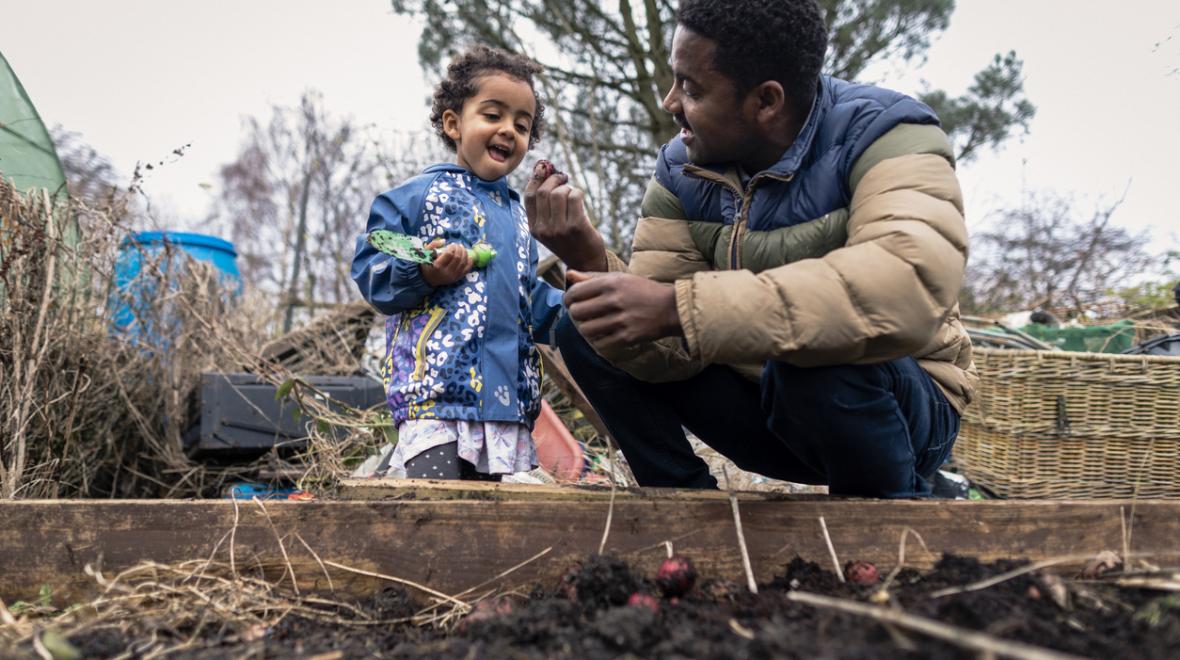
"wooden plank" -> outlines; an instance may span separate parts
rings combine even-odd
[[[379,478],[375,479],[346,479],[341,481],[337,498],[345,500],[452,500],[579,501],[609,501],[612,495],[610,487],[579,485],[543,485],[470,481]],[[647,499],[705,501],[728,501],[728,494],[720,490],[622,487],[615,490],[616,499]],[[773,492],[739,492],[739,501],[829,498],[825,495],[790,496]]]
[[[418,582],[448,593],[461,592],[550,547],[550,552],[508,577],[511,584],[538,582],[551,586],[568,565],[596,551],[610,504],[607,500],[480,499],[408,500],[271,502],[265,505],[303,587],[323,590],[327,583],[317,562],[295,538],[296,533],[323,559]],[[823,515],[841,560],[864,559],[890,569],[896,560],[899,537],[907,527],[921,534],[932,553],[924,553],[911,541],[906,561],[917,568],[931,565],[943,551],[989,559],[1023,557],[1035,560],[1123,547],[1121,513],[1133,513],[1133,552],[1175,557],[1175,539],[1180,538],[1180,503],[1172,501],[984,501],[884,501],[786,498],[743,501],[741,508],[743,527],[757,579],[769,580],[797,555],[826,567],[831,565],[817,519]],[[240,571],[257,566],[278,578],[284,565],[276,537],[258,504],[238,501],[239,523],[234,528],[235,508],[231,501],[0,501],[0,599],[32,599],[44,583],[60,605],[94,595],[94,582],[83,574],[84,564],[100,564],[106,576],[146,559],[169,563],[209,557],[221,540],[218,559],[228,561],[226,533],[235,528],[235,558]],[[721,497],[617,497],[607,549],[650,573],[663,555],[662,541],[670,539],[708,575],[741,580],[742,570],[729,502]],[[333,571],[336,587],[363,594],[379,585],[374,579]]]

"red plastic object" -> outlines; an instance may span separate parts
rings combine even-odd
[[[582,473],[584,464],[584,455],[581,447],[546,400],[542,400],[541,410],[533,428],[533,436],[536,446],[539,465],[559,481],[571,482],[578,480]]]

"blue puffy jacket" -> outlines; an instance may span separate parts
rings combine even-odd
[[[662,149],[643,201],[629,264],[608,254],[608,267],[674,285],[683,335],[609,351],[603,357],[642,380],[657,382],[688,379],[709,364],[727,364],[757,382],[768,360],[804,367],[876,363],[911,355],[934,379],[961,412],[972,398],[978,377],[972,362],[970,340],[960,321],[957,302],[967,259],[967,237],[962,196],[955,173],[953,150],[930,107],[890,90],[823,77],[811,113],[791,146],[765,171],[743,173],[734,165],[703,167],[689,162],[682,139],[675,137]]]
[[[533,341],[547,342],[550,329],[561,314],[561,292],[536,278],[537,250],[517,193],[510,188],[504,178],[487,182],[456,164],[437,164],[374,200],[365,232],[382,229],[418,236],[425,242],[438,238],[468,246],[480,241],[489,242],[498,254],[486,268],[474,270],[456,284],[433,288],[424,281],[417,265],[378,252],[360,235],[350,272],[363,297],[386,316],[386,351],[382,372],[388,400],[396,425],[408,419],[438,419],[517,422],[531,426],[540,409],[541,359]]]

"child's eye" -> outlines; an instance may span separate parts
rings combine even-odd
[[[492,121],[495,121],[499,119],[499,115],[495,113],[484,113],[485,118],[486,118]]]
[[[521,124],[517,124],[516,127],[517,131],[521,133],[526,133],[529,131],[529,127],[527,125]]]

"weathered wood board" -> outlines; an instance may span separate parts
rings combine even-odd
[[[301,538],[321,559],[417,582],[450,594],[472,587],[551,547],[546,555],[504,578],[506,583],[553,582],[572,562],[597,551],[610,505],[609,492],[573,493],[548,486],[553,495],[485,485],[432,489],[413,483],[399,494],[388,487],[385,499],[352,500],[266,503],[237,502],[237,527],[233,501],[0,501],[0,599],[33,599],[43,584],[49,585],[57,603],[74,602],[95,593],[94,581],[83,573],[84,564],[99,565],[107,577],[144,559],[167,563],[211,557],[228,562],[228,532],[232,529],[238,570],[260,567],[277,577],[285,567],[275,531],[283,542],[302,587],[326,589],[325,571],[295,536]],[[910,541],[906,564],[927,567],[944,551],[985,558],[1024,557],[1034,560],[1123,548],[1123,515],[1131,527],[1131,551],[1160,557],[1180,555],[1180,503],[1168,501],[867,501],[817,497],[787,498],[744,493],[740,501],[743,529],[758,580],[770,580],[795,555],[831,566],[818,520],[823,515],[840,559],[865,559],[890,569],[896,562],[899,538],[907,527],[922,535],[931,554]],[[708,575],[742,579],[741,563],[730,504],[722,493],[621,491],[616,495],[607,550],[653,572],[669,539]],[[335,587],[362,594],[375,589],[381,581],[329,568]]]

